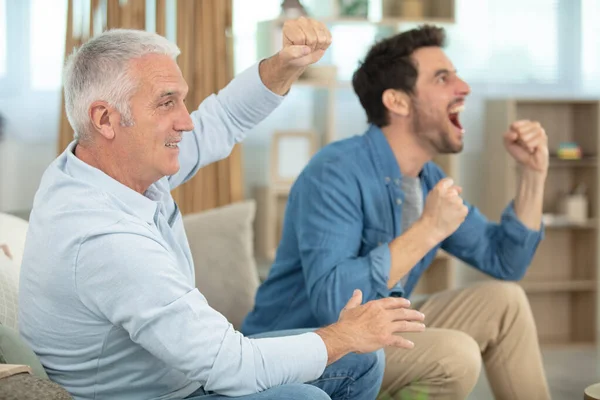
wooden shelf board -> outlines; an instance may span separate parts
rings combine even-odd
[[[412,18],[394,17],[392,16],[379,19],[373,19],[362,17],[338,16],[340,17],[330,17],[314,18],[318,21],[328,25],[360,24],[364,24],[382,26],[396,26],[407,23],[430,24],[455,24],[455,18],[441,17],[429,17],[425,16],[421,18]],[[281,25],[287,20],[284,18],[279,18],[270,22]]]
[[[384,17],[378,20],[358,17],[342,17],[326,18],[320,19],[323,23],[332,25],[339,24],[370,24],[382,26],[396,26],[407,23],[432,24],[455,24],[455,18],[430,17],[414,18],[395,17],[391,16],[389,17]]]
[[[597,224],[595,220],[591,219],[584,223],[573,223],[571,222],[567,223],[545,222],[545,227],[548,229],[596,229]]]
[[[278,197],[286,197],[288,196],[291,189],[291,185],[273,185],[271,189],[274,195]]]
[[[583,157],[582,159],[576,160],[569,160],[561,159],[555,156],[551,156],[549,166],[551,168],[574,167],[596,167],[598,164],[598,158],[594,156]]]
[[[571,281],[543,282],[520,282],[520,284],[526,293],[536,293],[559,292],[574,292],[581,291],[585,292],[594,291],[597,289],[597,282],[592,280],[575,280]]]
[[[569,341],[567,342],[558,342],[540,343],[540,347],[542,351],[547,350],[559,350],[564,349],[569,350],[573,350],[580,349],[578,350],[588,349],[591,351],[596,351],[597,348],[596,343],[592,342],[584,341]]]
[[[560,104],[586,105],[598,104],[600,102],[594,98],[585,99],[587,98],[573,98],[567,97],[563,98],[557,97],[559,98],[519,98],[514,100],[514,103],[518,105],[521,104],[545,104],[549,105]]]

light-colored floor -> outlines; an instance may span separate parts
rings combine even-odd
[[[543,353],[544,363],[552,397],[553,400],[576,400],[583,399],[583,392],[586,387],[594,383],[600,382],[600,359],[598,351],[595,347],[565,347],[563,348],[544,348]],[[493,395],[490,389],[484,372],[482,372],[482,376],[468,400],[489,400],[494,399]]]

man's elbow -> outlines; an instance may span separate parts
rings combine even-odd
[[[218,377],[214,382],[210,382],[203,386],[204,391],[213,394],[217,394],[222,396],[233,397],[245,396],[259,393],[265,389],[258,386],[255,379],[248,379],[230,376],[225,376],[228,374],[224,374]]]
[[[507,281],[519,281],[523,279],[528,269],[529,263],[525,264],[519,263],[508,264],[504,263],[498,270],[500,273],[496,274],[496,278]]]

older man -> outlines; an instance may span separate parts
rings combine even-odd
[[[174,60],[180,51],[164,38],[148,32],[121,30],[108,31],[87,42],[69,58],[64,74],[66,110],[76,138],[46,171],[35,199],[22,268],[19,317],[21,334],[40,358],[51,379],[65,387],[76,399],[175,399],[247,395],[248,399],[274,399],[375,398],[384,372],[379,349],[385,345],[410,348],[412,344],[396,333],[423,330],[423,315],[409,308],[407,299],[386,299],[362,304],[362,293],[356,290],[337,322],[314,332],[282,332],[268,338],[247,338],[235,331],[223,316],[211,308],[194,285],[194,268],[181,217],[169,191],[192,177],[202,166],[227,156],[236,142],[279,105],[287,91],[306,66],[319,60],[332,40],[323,24],[303,18],[284,24],[282,51],[243,72],[218,94],[208,97],[190,117],[184,103],[188,88]]]

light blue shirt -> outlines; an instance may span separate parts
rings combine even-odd
[[[77,399],[172,399],[186,397],[203,385],[205,390],[233,396],[255,393],[280,384],[313,380],[321,375],[327,363],[327,351],[321,338],[313,333],[283,338],[250,339],[237,332],[223,316],[208,305],[206,299],[195,287],[194,266],[180,213],[169,191],[190,178],[203,166],[228,156],[235,143],[279,105],[283,98],[270,91],[262,84],[256,64],[237,77],[217,95],[211,95],[192,114],[195,130],[185,134],[180,146],[180,170],[176,175],[156,181],[143,196],[74,156],[75,141],[47,168],[34,201],[20,279],[20,333],[40,359],[50,378],[65,388]]]

